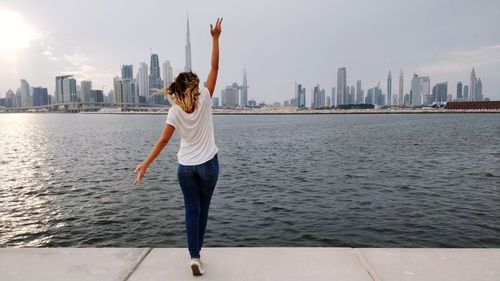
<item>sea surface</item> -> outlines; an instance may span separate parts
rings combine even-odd
[[[363,247],[500,247],[500,114],[402,114],[398,115],[296,115],[274,116],[214,116],[216,143],[219,148],[220,177],[212,199],[205,246],[340,246]],[[102,115],[62,113],[17,113],[0,115],[0,247],[186,247],[183,200],[176,176],[179,137],[176,133],[171,141],[150,167],[140,185],[133,186],[135,166],[144,160],[160,135],[167,116],[149,115]]]

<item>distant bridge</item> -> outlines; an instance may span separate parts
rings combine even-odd
[[[4,108],[0,107],[0,112],[83,112],[81,111],[87,112],[98,111],[104,108],[112,109],[116,109],[120,108],[124,111],[164,111],[170,107],[169,105],[147,104],[114,103],[98,102],[90,102],[86,103],[78,102],[65,102],[39,106],[19,107],[6,107]]]

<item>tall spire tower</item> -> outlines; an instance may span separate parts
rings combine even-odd
[[[190,71],[192,70],[191,51],[190,32],[189,23],[189,18],[187,14],[187,28],[186,37],[185,56],[185,72]]]

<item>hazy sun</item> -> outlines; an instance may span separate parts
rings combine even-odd
[[[31,27],[28,22],[25,21],[22,16],[15,12],[10,10],[0,10],[0,50],[10,50],[14,49],[25,48],[29,46],[30,42],[34,41],[39,35],[34,28]]]

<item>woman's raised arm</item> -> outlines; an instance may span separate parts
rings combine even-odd
[[[208,75],[207,79],[206,84],[211,96],[213,96],[214,91],[218,73],[219,65],[219,42],[218,40],[221,33],[221,28],[222,18],[218,18],[216,22],[215,27],[210,24],[210,30],[213,40],[211,62],[211,69]]]

